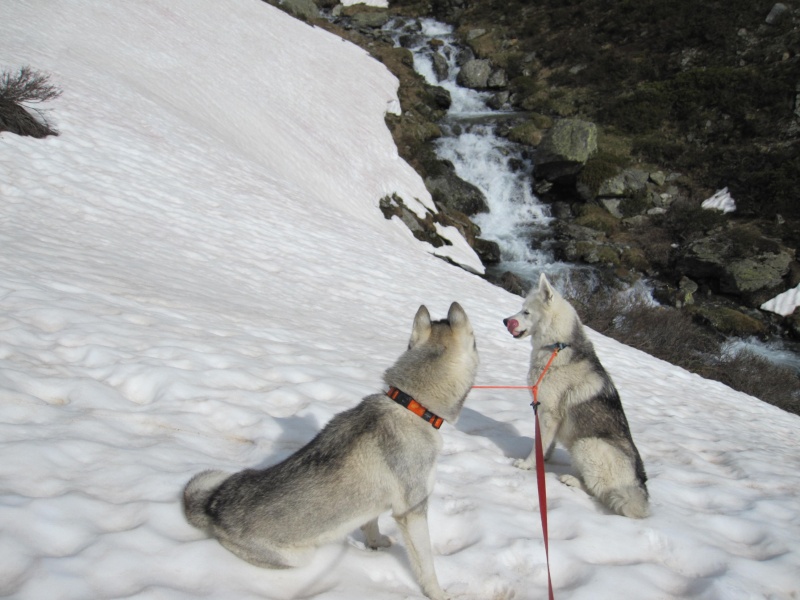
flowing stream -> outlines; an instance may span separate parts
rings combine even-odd
[[[441,125],[443,135],[436,143],[437,156],[452,162],[458,176],[481,190],[489,207],[489,212],[473,216],[472,220],[481,228],[481,237],[498,243],[501,253],[501,264],[487,270],[495,274],[510,271],[530,283],[537,280],[540,272],[545,271],[565,291],[574,284],[576,273],[580,273],[580,279],[591,287],[598,284],[591,269],[558,262],[542,243],[547,237],[551,218],[548,206],[540,202],[531,189],[533,165],[523,148],[496,134],[498,123],[515,115],[508,112],[493,110],[486,105],[492,93],[477,91],[457,85],[457,77],[462,50],[456,45],[451,26],[431,19],[413,20],[396,19],[383,27],[393,38],[395,45],[407,48],[413,53],[415,70],[429,83],[446,89],[450,93],[452,105]],[[779,341],[767,344],[754,339],[742,340],[731,339],[727,347],[729,351],[748,349],[774,362],[800,370],[800,355],[792,344]],[[642,301],[653,302],[648,286],[643,283],[626,292]]]
[[[441,126],[444,135],[436,142],[437,156],[452,162],[459,177],[480,189],[487,201],[489,212],[474,216],[472,220],[481,228],[481,237],[498,243],[501,251],[501,263],[494,269],[499,273],[510,271],[529,281],[534,281],[545,267],[549,275],[566,276],[569,266],[555,261],[551,253],[542,247],[536,248],[534,240],[542,238],[551,220],[548,207],[540,202],[531,191],[532,164],[523,148],[495,134],[497,123],[514,114],[490,109],[486,103],[491,94],[462,87],[456,83],[460,51],[454,42],[451,26],[428,19],[419,21],[396,21],[386,25],[397,45],[401,45],[413,52],[415,69],[429,83],[446,89],[450,93],[452,104]],[[434,50],[434,39],[439,51]]]

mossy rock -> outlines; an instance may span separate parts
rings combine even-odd
[[[502,44],[502,40],[498,39],[498,35],[495,31],[490,30],[485,33],[476,37],[466,37],[466,43],[473,51],[478,58],[490,58],[494,63],[494,58]]]
[[[621,263],[619,254],[613,246],[606,244],[589,241],[580,241],[575,243],[575,253],[580,259],[589,264],[594,264],[619,267]]]
[[[768,332],[765,324],[757,319],[733,308],[718,306],[693,304],[688,306],[686,310],[699,322],[709,325],[716,330],[728,335],[734,335],[743,337],[762,336]]]
[[[594,204],[586,204],[575,208],[578,216],[573,222],[577,225],[591,229],[601,231],[608,235],[612,234],[618,230],[620,221],[601,206]]]
[[[512,128],[508,133],[507,137],[510,141],[535,147],[540,144],[544,133],[542,129],[536,125],[535,121],[529,120],[522,124]]]

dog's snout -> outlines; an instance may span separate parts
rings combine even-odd
[[[517,335],[517,331],[519,327],[519,323],[516,319],[508,318],[504,322],[509,332],[516,337]]]
[[[507,326],[508,324],[509,318],[504,318],[503,321],[504,326]]]

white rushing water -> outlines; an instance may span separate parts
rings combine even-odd
[[[529,280],[537,279],[539,272],[546,269],[549,273],[565,268],[554,261],[551,253],[532,244],[532,236],[543,231],[551,221],[548,207],[540,202],[531,189],[532,164],[519,146],[496,134],[496,120],[509,114],[493,110],[485,104],[492,94],[461,87],[457,82],[461,51],[455,44],[451,26],[429,19],[424,19],[418,22],[390,23],[386,28],[392,32],[397,44],[406,47],[413,53],[415,70],[425,78],[428,83],[442,87],[450,93],[452,104],[442,125],[444,136],[436,142],[437,156],[452,162],[459,177],[480,189],[487,201],[489,212],[473,216],[473,220],[481,229],[481,237],[499,243],[502,261],[499,270],[509,270]]]

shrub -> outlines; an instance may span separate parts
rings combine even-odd
[[[670,307],[653,305],[639,297],[626,295],[591,283],[587,285],[572,285],[568,295],[585,325],[616,340],[709,379],[719,381],[736,390],[746,393],[794,414],[800,414],[800,377],[793,369],[776,364],[747,350],[734,353],[726,351],[722,338],[694,321],[689,314]]]
[[[24,135],[41,138],[51,135],[58,135],[58,131],[45,119],[40,110],[26,108],[27,104],[44,102],[56,98],[61,94],[61,90],[49,82],[49,76],[40,73],[26,66],[19,69],[17,73],[4,70],[0,76],[0,131],[9,131],[18,135]],[[35,110],[37,116],[32,115],[28,110]]]

